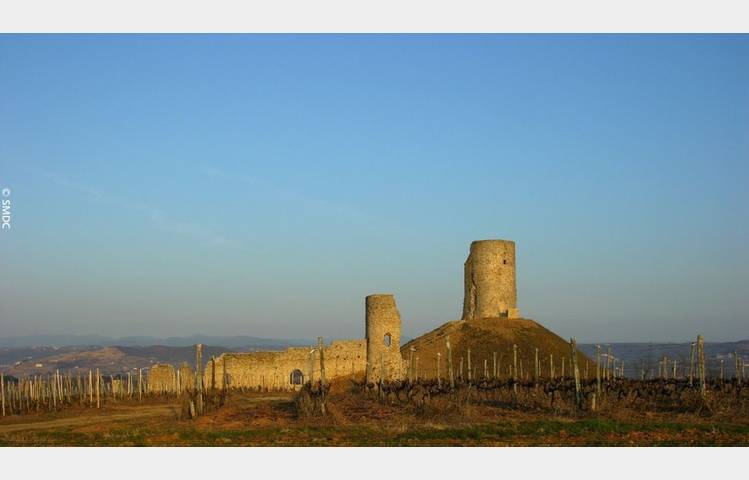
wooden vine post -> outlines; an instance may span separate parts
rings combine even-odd
[[[324,385],[326,381],[325,371],[324,350],[323,337],[318,337],[318,346],[320,361],[320,380],[322,385]],[[385,374],[384,371],[380,373],[384,378]]]
[[[704,400],[706,396],[705,371],[704,348],[704,340],[702,335],[698,335],[697,340],[698,369],[700,388],[700,393]]]
[[[611,346],[609,344],[607,352],[607,367],[606,380],[610,380],[611,378],[611,366],[613,359]]]
[[[737,382],[740,380],[740,374],[739,359],[736,351],[733,352],[734,358],[735,378]]]
[[[468,378],[469,384],[472,380],[472,372],[471,351],[469,347],[467,350],[467,360],[468,374]]]
[[[575,389],[576,407],[580,409],[582,400],[581,389],[580,377],[579,372],[577,361],[577,350],[575,337],[570,339],[571,355],[571,367],[573,372],[575,383]]]
[[[513,389],[513,401],[517,403],[517,384],[516,380],[517,376],[517,364],[518,366],[517,357],[517,345],[513,343],[513,367],[512,371]]]
[[[326,413],[326,407],[325,384],[326,379],[325,376],[324,351],[323,337],[319,336],[318,339],[318,346],[320,361],[320,382],[321,386],[320,390],[321,400],[321,412],[324,416]],[[385,367],[381,365],[381,373],[381,377],[385,377],[385,373],[382,369]],[[382,362],[382,356],[381,359]]]
[[[58,393],[57,380],[56,373],[54,374],[52,378],[52,394],[53,408],[56,409],[57,407],[57,399]]]
[[[211,385],[210,389],[211,391],[211,395],[213,395],[215,391],[216,385],[216,377],[215,364],[216,362],[215,355],[211,355]]]
[[[310,384],[311,389],[314,385],[314,367],[313,360],[315,349],[311,348],[308,357],[308,380]],[[371,371],[371,367],[369,363],[367,363],[367,369]],[[371,378],[370,375],[367,375],[367,378]]]
[[[495,350],[493,353],[493,373],[492,378],[496,379],[497,377],[497,353]]]
[[[437,372],[436,370],[438,386],[442,386],[441,385],[440,366],[441,354],[440,352],[437,352]]]
[[[449,335],[446,338],[446,344],[448,359],[448,366],[449,382],[451,390],[455,389],[454,378],[452,359],[452,353]]]
[[[202,355],[203,345],[199,343],[200,344],[196,344],[196,372],[195,379],[196,401],[196,411],[197,415],[201,415],[203,412],[203,385],[202,362]]]
[[[695,358],[695,342],[690,342],[690,358],[689,381],[689,386],[692,387],[693,385],[694,376]]]
[[[550,359],[549,371],[550,379],[554,379],[555,374],[554,369],[554,367],[553,354],[550,354]]]
[[[100,408],[100,403],[101,381],[101,377],[99,369],[97,367],[96,372],[96,401],[97,409]]]
[[[5,390],[4,374],[0,373],[0,397],[3,399],[1,400],[2,406],[2,417],[6,416]]]
[[[226,405],[228,401],[229,389],[229,382],[226,367],[229,359],[228,355],[224,355],[222,363],[222,404]]]

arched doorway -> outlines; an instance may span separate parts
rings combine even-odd
[[[304,376],[300,369],[296,369],[291,372],[290,377],[290,383],[293,385],[302,385],[304,382]]]

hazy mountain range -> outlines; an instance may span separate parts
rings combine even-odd
[[[625,375],[633,377],[639,377],[643,367],[653,375],[658,371],[658,362],[667,356],[669,364],[669,372],[672,372],[674,360],[677,365],[677,373],[682,372],[690,363],[690,343],[650,343],[640,342],[638,343],[621,343],[601,344],[601,353],[606,354],[610,345],[613,358],[617,358],[617,363],[624,361]],[[720,370],[721,360],[727,375],[733,375],[735,370],[734,353],[739,357],[744,359],[744,363],[749,366],[749,340],[731,342],[705,342],[704,348],[707,370],[712,374],[717,374]],[[580,344],[578,348],[592,359],[595,359],[595,344]]]
[[[317,340],[307,339],[271,339],[248,336],[218,336],[196,335],[185,337],[167,337],[135,336],[115,338],[102,336],[68,335],[35,335],[31,336],[0,339],[0,371],[14,376],[45,374],[58,370],[63,371],[100,368],[103,373],[116,373],[139,368],[146,368],[157,363],[179,364],[183,362],[195,365],[195,343],[204,343],[204,359],[226,352],[241,352],[263,350],[279,350],[294,346],[313,345]],[[658,362],[666,355],[669,359],[669,365],[676,361],[682,375],[689,363],[690,353],[690,343],[632,343],[601,344],[601,354],[607,354],[610,345],[613,357],[619,362],[624,361],[626,376],[639,377],[643,366],[653,376],[658,369]],[[709,342],[705,344],[705,355],[710,372],[718,374],[722,360],[726,375],[732,376],[735,370],[734,351],[749,367],[749,340],[734,342]],[[578,344],[579,349],[591,358],[595,360],[595,344]],[[409,339],[403,337],[402,342],[406,343]]]
[[[26,336],[0,338],[0,348],[16,348],[40,346],[60,347],[81,346],[148,346],[159,345],[175,347],[190,346],[199,343],[210,345],[218,345],[226,347],[280,347],[310,345],[317,341],[310,339],[273,339],[248,336],[219,336],[195,335],[184,337],[165,337],[143,336],[112,337],[96,335],[30,335]]]

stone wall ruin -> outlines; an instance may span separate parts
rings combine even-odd
[[[223,379],[224,365],[230,388],[244,388],[256,390],[297,390],[310,379],[310,367],[312,379],[316,382],[320,380],[320,356],[316,346],[308,347],[293,347],[283,351],[267,351],[240,353],[225,353],[216,358],[215,377],[215,388],[223,388]],[[323,347],[326,382],[340,378],[356,378],[359,382],[363,379],[366,368],[366,340],[337,340]],[[211,361],[209,361],[204,372],[204,378],[206,389],[211,387]]]
[[[157,364],[150,367],[148,374],[147,391],[150,393],[156,393],[161,394],[173,392],[175,387],[176,371],[172,365],[166,364]]]

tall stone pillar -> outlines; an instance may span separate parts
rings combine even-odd
[[[376,294],[367,296],[365,300],[366,321],[367,359],[368,366],[367,373],[367,382],[377,382],[384,376],[386,380],[390,380],[400,378],[401,374],[400,334],[401,328],[401,322],[400,315],[397,309],[394,296],[390,294]]]
[[[515,254],[515,242],[506,240],[482,240],[471,242],[469,255],[465,263],[463,320],[503,317],[516,318],[520,317],[517,302]]]

